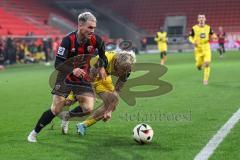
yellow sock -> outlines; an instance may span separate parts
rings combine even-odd
[[[208,81],[210,73],[210,67],[204,67],[204,81]]]
[[[88,119],[83,122],[86,126],[87,127],[88,127],[96,123],[97,122],[94,118],[90,118]]]

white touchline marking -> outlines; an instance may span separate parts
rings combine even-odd
[[[209,157],[213,154],[215,150],[224,139],[231,130],[240,119],[240,107],[232,116],[221,128],[211,139],[204,147],[195,157],[194,160],[208,160]]]

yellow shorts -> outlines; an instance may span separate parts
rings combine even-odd
[[[200,51],[195,50],[195,56],[196,66],[200,66],[205,62],[211,62],[211,51],[210,50],[206,50],[203,54],[203,52],[198,52]]]
[[[167,45],[165,44],[160,44],[162,45],[158,45],[158,50],[159,48],[160,52],[166,52],[167,50]]]
[[[34,59],[39,60],[45,60],[46,57],[45,56],[44,52],[39,52],[34,55]]]
[[[92,84],[94,88],[96,93],[98,94],[104,92],[113,92],[115,89],[114,85],[113,85],[111,76],[107,76],[105,80],[95,80]],[[74,95],[72,91],[71,91],[68,96],[67,99],[73,101],[74,101],[75,97],[74,99]]]
[[[107,76],[105,80],[97,80],[93,82],[93,86],[97,94],[99,93],[106,92],[113,92],[115,88],[114,87],[111,76]]]

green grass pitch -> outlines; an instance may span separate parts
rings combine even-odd
[[[61,135],[60,128],[60,121],[57,117],[54,121],[54,128],[52,131],[48,125],[38,136],[38,143],[32,144],[27,142],[27,135],[31,131],[42,112],[49,108],[51,104],[51,97],[48,79],[53,70],[53,66],[48,67],[43,65],[18,65],[9,67],[0,73],[0,160],[31,160],[36,159],[41,160],[68,160],[81,159],[85,160],[92,159],[107,160],[130,159],[139,160],[143,159],[184,160],[192,160],[195,156],[205,145],[209,140],[240,106],[240,52],[227,52],[223,58],[219,58],[218,54],[214,52],[211,67],[210,81],[208,86],[202,85],[202,73],[195,68],[193,55],[189,53],[175,54],[169,54],[167,65],[168,71],[159,79],[169,82],[173,87],[172,91],[162,96],[147,98],[138,98],[135,106],[129,106],[121,99],[120,104],[109,122],[100,122],[88,129],[86,136],[82,137],[75,133],[75,122],[71,122],[70,127],[69,135]],[[210,159],[214,160],[237,159],[240,157],[239,138],[240,125],[238,123],[220,145]],[[146,122],[154,129],[154,135],[152,143],[147,145],[138,145],[132,139],[132,130],[134,126],[142,122]],[[149,55],[145,54],[137,56],[138,62],[159,63],[159,55]],[[152,114],[154,114],[162,118],[150,118],[146,116]],[[135,77],[140,76],[140,72],[136,72],[131,75]],[[147,86],[143,86],[140,90],[147,90]],[[179,115],[178,119],[172,117]]]

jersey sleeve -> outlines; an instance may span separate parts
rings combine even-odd
[[[157,33],[154,39],[156,41],[160,40],[159,39],[158,33]]]
[[[213,35],[214,33],[211,27],[210,26],[209,35]]]
[[[98,58],[98,63],[97,63],[99,67],[104,67],[106,68],[108,64],[108,62],[107,58],[105,54],[105,44],[103,40],[98,36],[96,34],[96,47],[98,51],[99,59]]]
[[[69,52],[68,54],[69,51],[70,41],[68,37],[64,37],[58,49],[58,51],[56,57],[59,57],[63,59],[67,59],[68,57]]]
[[[194,39],[195,33],[193,27],[189,34],[189,38],[188,38],[191,43],[194,43]]]
[[[195,33],[193,27],[189,33],[189,36],[194,37]]]
[[[57,55],[56,56],[55,65],[54,65],[56,70],[63,72],[64,72],[68,73],[72,71],[73,68],[69,65],[68,64],[67,59],[69,55],[69,51],[70,41],[68,37],[64,37],[58,49]]]

